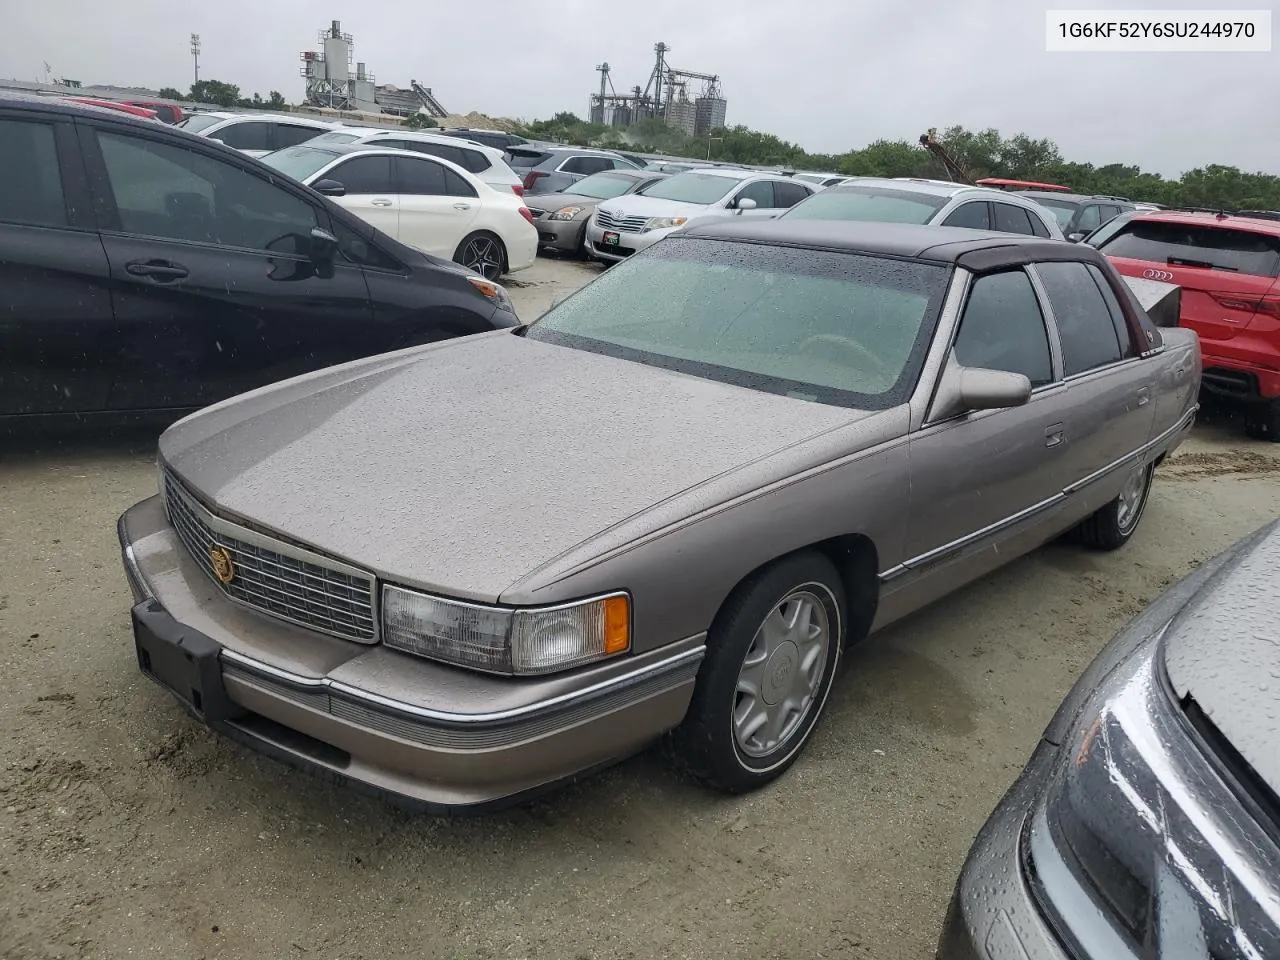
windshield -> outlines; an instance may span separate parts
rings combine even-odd
[[[195,133],[221,122],[227,118],[223,117],[217,117],[199,114],[195,114],[186,118],[178,124],[176,126],[189,132]]]
[[[913,387],[947,282],[948,270],[939,265],[845,253],[671,236],[639,256],[621,262],[531,325],[528,337],[799,399],[875,410],[903,402]]]
[[[947,197],[901,190],[855,187],[851,188],[833,188],[814,194],[785,213],[783,218],[823,220],[842,220],[925,224],[947,201]]]
[[[714,203],[722,199],[742,182],[738,179],[697,172],[682,172],[637,191],[642,195],[659,199],[705,205]]]
[[[263,157],[262,161],[280,172],[300,181],[304,181],[336,158],[338,154],[329,150],[319,149],[308,144],[295,146],[276,151]]]
[[[331,131],[333,132],[324,133],[317,137],[311,139],[311,143],[349,143],[354,142],[359,139],[361,135],[346,131]]]
[[[631,178],[608,173],[596,173],[588,176],[573,184],[565,192],[580,196],[585,196],[600,199],[609,199],[623,195],[637,182]]]
[[[1180,266],[1194,266],[1266,277],[1276,277],[1280,272],[1280,239],[1255,232],[1169,222],[1132,220],[1111,238],[1100,243],[1098,249],[1109,256]]]

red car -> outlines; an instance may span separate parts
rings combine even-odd
[[[157,120],[157,114],[155,110],[120,101],[89,97],[67,96],[60,99],[72,102],[119,111],[142,119]]]
[[[1180,324],[1198,332],[1203,358],[1203,389],[1245,402],[1246,429],[1252,437],[1280,442],[1280,281],[1280,222],[1212,212],[1167,210],[1138,213],[1115,219],[1091,236],[1088,242],[1106,255],[1121,274],[1178,284],[1182,289]]]

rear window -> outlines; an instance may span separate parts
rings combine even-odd
[[[1133,219],[1097,248],[1109,256],[1185,266],[1196,266],[1258,276],[1273,277],[1280,275],[1280,239],[1258,233],[1227,228]]]
[[[539,165],[544,162],[552,156],[551,152],[531,150],[511,149],[508,153],[510,166],[514,168],[530,169]]]
[[[1057,220],[1061,228],[1065,229],[1070,223],[1078,207],[1077,203],[1047,198],[1035,197],[1034,201],[1052,212]]]
[[[836,187],[815,194],[786,213],[784,217],[793,219],[838,220],[926,224],[947,201],[947,197],[900,190],[887,190],[861,187]]]

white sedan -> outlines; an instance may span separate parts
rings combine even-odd
[[[514,193],[494,189],[474,174],[447,160],[404,150],[356,144],[308,143],[271,153],[263,162],[315,189],[385,233],[428,254],[457,262],[490,280],[531,266],[535,260],[538,240],[531,213]]]

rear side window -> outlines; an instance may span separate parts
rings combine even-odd
[[[1124,313],[1113,289],[1101,270],[1094,265],[1087,265],[1086,269],[1097,284],[1109,311],[1120,344],[1122,357],[1127,357],[1135,355],[1132,338]]]
[[[0,220],[48,226],[66,226],[68,222],[66,207],[61,182],[53,126],[47,123],[4,119],[0,121],[0,169],[3,173],[5,183],[0,188]]]
[[[1274,277],[1280,274],[1280,240],[1264,234],[1234,229],[1136,219],[1130,221],[1118,232],[1099,246],[1100,250],[1109,256],[1151,261],[1156,263],[1203,267],[1257,276]]]
[[[232,124],[210,134],[209,138],[221,141],[228,146],[240,150],[270,150],[269,138],[270,123],[246,121]]]
[[[1073,229],[1077,232],[1088,233],[1100,226],[1103,221],[1100,205],[1094,204],[1088,204],[1082,208],[1080,215]]]
[[[1000,232],[1028,235],[1034,235],[1029,215],[1024,209],[1010,204],[996,202],[992,204],[995,212],[995,229]]]
[[[1036,270],[1042,281],[1052,308],[1062,346],[1064,374],[1067,378],[1122,359],[1121,346],[1112,314],[1097,284],[1093,280],[1085,264],[1077,262],[1044,262],[1036,264]]]
[[[1033,386],[1048,384],[1053,380],[1051,357],[1046,327],[1034,289],[1024,271],[1015,270],[983,276],[977,279],[969,296],[954,346],[956,361],[968,367],[998,370],[1027,375]]]
[[[985,230],[991,227],[988,211],[989,204],[985,201],[976,201],[963,204],[955,209],[943,220],[943,225]]]
[[[276,123],[275,128],[275,145],[277,149],[283,148],[312,140],[324,131],[320,129],[288,123]]]
[[[1048,239],[1051,235],[1043,220],[1037,215],[1029,213],[1028,216],[1034,235],[1040,238]]]
[[[419,160],[397,157],[395,161],[401,194],[413,195],[472,197],[476,196],[474,189],[459,176],[441,164],[425,159]]]

